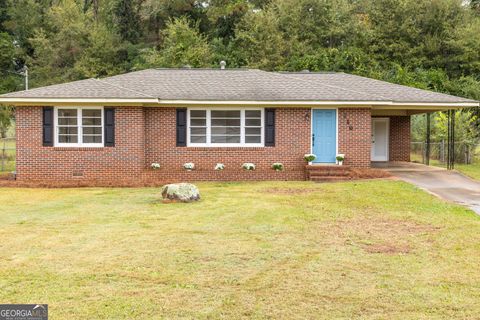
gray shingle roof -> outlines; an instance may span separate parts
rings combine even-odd
[[[122,88],[98,79],[88,79],[83,80],[37,88],[26,91],[22,91],[14,92],[2,95],[0,97],[31,98],[154,98],[144,93]]]
[[[202,100],[225,101],[233,100],[242,101],[287,101],[334,100],[370,100],[375,98],[373,95],[325,85],[292,77],[288,77],[278,73],[274,73],[256,70],[185,69],[151,69],[107,78],[102,80],[107,83],[129,88],[157,97],[162,100]]]
[[[395,102],[473,102],[473,100],[445,94],[410,87],[373,79],[345,73],[321,73],[302,72],[298,73],[283,73],[292,77],[296,77],[300,79],[306,79],[321,84],[328,84],[345,88],[351,88],[364,93],[381,97],[385,100],[389,100]]]
[[[229,69],[225,70],[215,69],[149,69],[101,79],[89,79],[0,95],[0,104],[3,98],[78,98],[82,99],[97,98],[142,99],[214,101],[335,101],[416,102],[474,102],[473,100],[402,86],[362,77],[341,73],[280,73],[255,70]]]

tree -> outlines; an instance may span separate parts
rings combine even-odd
[[[54,6],[46,13],[47,22],[43,24],[43,28],[36,29],[33,36],[29,40],[35,49],[34,53],[27,61],[31,70],[32,78],[32,85],[39,84],[48,84],[61,82],[81,78],[74,68],[76,61],[80,59],[84,51],[90,44],[89,39],[92,28],[92,16],[83,14],[83,9],[82,5],[73,0],[65,0]]]
[[[249,1],[243,0],[237,0],[233,1],[227,0],[213,0],[209,2],[207,13],[208,18],[211,24],[211,33],[212,37],[221,39],[226,44],[235,37],[235,30],[237,26],[242,20],[247,12],[253,8],[249,3]]]
[[[0,0],[0,32],[2,32],[6,31],[3,25],[8,19],[8,5],[7,0]]]
[[[142,19],[146,21],[147,30],[154,35],[155,45],[160,46],[162,42],[162,31],[170,19],[178,18],[184,16],[191,19],[202,18],[202,7],[194,0],[144,0],[142,3],[140,13]]]
[[[11,124],[12,119],[13,115],[13,109],[12,107],[0,106],[0,138],[5,138],[8,130]]]
[[[470,0],[470,6],[472,9],[473,10],[479,13],[480,13],[480,0]]]
[[[116,34],[112,33],[107,27],[101,24],[97,24],[91,31],[88,38],[88,44],[79,58],[75,61],[74,68],[82,78],[100,77],[118,74],[124,72],[128,67],[128,62],[124,59],[126,47],[125,46]]]
[[[134,43],[138,41],[141,35],[141,25],[140,16],[139,12],[140,6],[137,0],[117,0],[113,8],[113,12],[116,19],[116,27],[122,39]]]
[[[93,11],[94,19],[96,20],[98,19],[99,7],[99,0],[84,0],[84,10],[85,14],[90,8],[94,9],[91,11]]]
[[[5,32],[1,32],[0,35],[0,71],[13,71],[15,54],[15,48],[13,44],[13,40],[11,36]]]
[[[148,65],[152,66],[173,67],[179,67],[187,65],[194,67],[204,67],[211,66],[212,62],[212,53],[211,48],[206,38],[198,31],[198,23],[194,23],[191,27],[189,20],[185,17],[174,19],[168,22],[165,30],[163,34],[164,42],[161,51],[155,50],[148,50],[145,58]]]
[[[237,59],[241,64],[256,68],[271,70],[277,69],[286,64],[286,59],[289,55],[289,49],[293,49],[287,43],[283,37],[282,32],[280,32],[280,23],[273,9],[269,8],[258,12],[249,12],[236,29],[236,37],[234,41]]]

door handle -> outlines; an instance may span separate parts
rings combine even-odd
[[[315,140],[315,135],[313,132],[312,137],[312,146],[314,146]]]

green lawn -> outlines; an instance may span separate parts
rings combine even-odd
[[[0,172],[11,172],[15,170],[15,153],[16,155],[15,146],[15,140],[13,139],[8,139],[4,141],[5,140],[0,139]]]
[[[467,176],[468,176],[474,179],[480,180],[480,163],[476,163],[467,165],[463,164],[455,164],[455,169]]]
[[[199,183],[203,199],[197,204],[165,204],[160,201],[158,188],[119,189],[96,188],[76,189],[0,189],[0,302],[5,303],[49,303],[50,319],[155,319],[159,318],[206,319],[312,319],[316,318],[407,319],[474,319],[480,314],[480,217],[462,207],[446,203],[406,183],[389,180],[324,184],[306,182],[224,183]]]
[[[480,160],[477,159],[475,163],[471,164],[463,164],[455,163],[455,169],[465,175],[470,177],[474,179],[480,180]],[[430,159],[430,165],[435,166],[442,167],[446,167],[446,164],[441,163],[437,160],[432,159],[431,161]],[[419,155],[412,154],[411,157],[412,161],[421,163],[422,159]]]

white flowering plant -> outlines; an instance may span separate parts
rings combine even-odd
[[[284,169],[284,165],[281,163],[273,163],[271,167],[272,167],[273,170],[278,171],[283,171]]]
[[[313,161],[318,157],[314,154],[305,154],[304,156],[304,160],[307,162],[309,162]]]
[[[158,163],[153,163],[152,162],[151,167],[153,170],[157,170],[160,169],[160,164]]]
[[[185,163],[183,166],[183,168],[189,171],[194,170],[195,168],[195,167],[194,163],[190,163],[192,162],[188,163]]]
[[[252,171],[255,170],[255,164],[251,163],[243,163],[242,166],[243,169],[248,171]]]
[[[214,169],[214,170],[219,171],[221,171],[225,169],[225,165],[222,163],[217,163]]]

